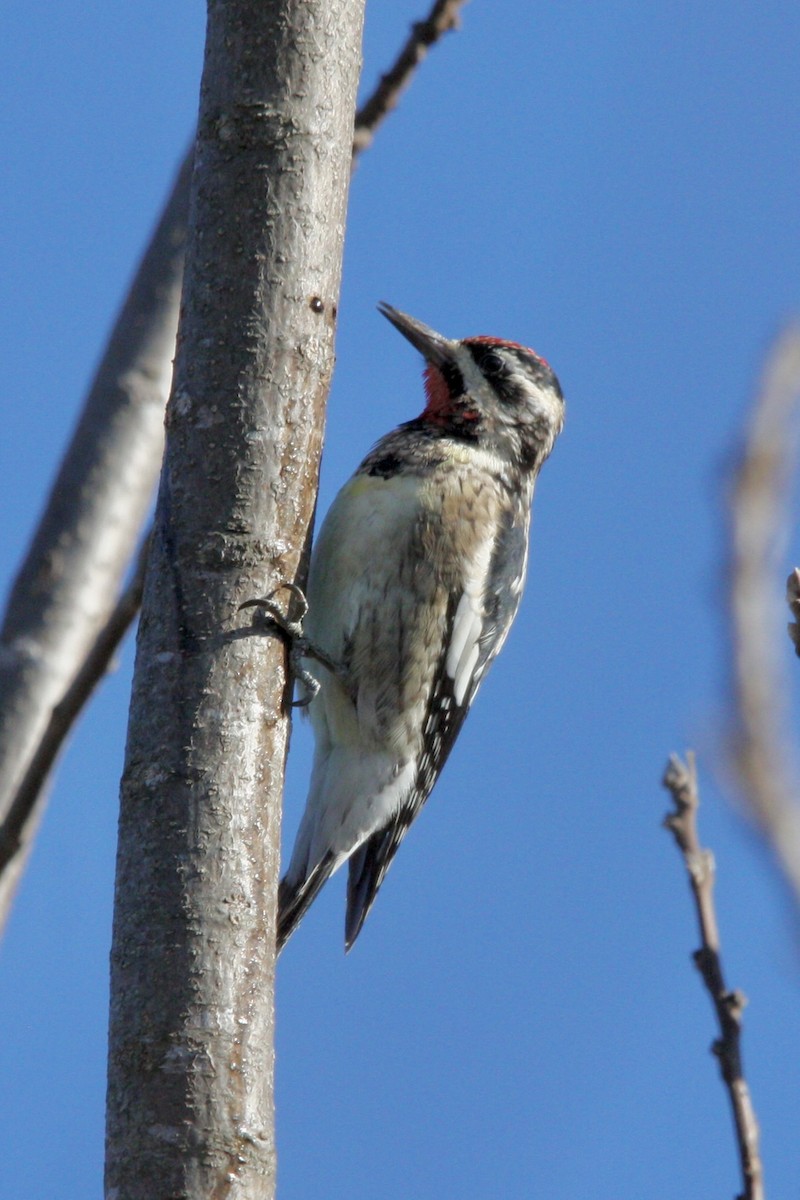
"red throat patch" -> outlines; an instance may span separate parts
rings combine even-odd
[[[441,416],[451,410],[452,406],[449,388],[439,368],[429,363],[425,368],[423,376],[427,401],[425,413],[430,416]]]
[[[467,396],[453,397],[444,376],[439,368],[429,362],[424,371],[424,380],[427,402],[423,415],[430,421],[446,426],[455,421],[460,423],[480,420],[480,412],[466,406]]]

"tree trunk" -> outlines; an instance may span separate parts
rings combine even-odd
[[[275,897],[279,863],[279,817],[288,734],[284,646],[274,637],[254,635],[238,604],[299,576],[313,514],[326,396],[331,372],[364,0],[210,0],[182,311],[173,390],[167,412],[167,441],[140,627],[121,805],[112,960],[106,1193],[117,1200],[192,1197],[266,1198],[274,1195],[273,1074],[273,1003]]]

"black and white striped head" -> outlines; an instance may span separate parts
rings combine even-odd
[[[564,421],[564,398],[557,378],[545,359],[521,344],[492,337],[478,336],[457,341],[448,339],[413,318],[383,303],[378,308],[426,359],[425,380],[427,404],[421,418],[453,436],[478,443],[511,460],[521,471],[537,470],[550,453]]]

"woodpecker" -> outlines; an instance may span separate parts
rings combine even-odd
[[[329,876],[347,861],[349,865],[345,935],[345,950],[352,948],[399,845],[430,794],[490,664],[501,649],[517,611],[525,579],[531,504],[536,478],[562,427],[565,407],[559,381],[545,359],[518,343],[482,336],[452,341],[386,303],[378,309],[425,358],[424,382],[427,402],[422,414],[380,439],[338,494],[316,539],[309,570],[304,642],[320,686],[308,705],[315,738],[315,754],[307,803],[286,875],[280,884],[277,941],[280,950]]]

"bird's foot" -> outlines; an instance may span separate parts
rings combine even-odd
[[[286,641],[289,651],[289,665],[293,678],[303,685],[305,696],[292,702],[292,707],[308,707],[320,690],[320,681],[304,666],[303,659],[314,659],[338,676],[341,672],[339,666],[323,651],[309,640],[304,633],[304,620],[308,611],[308,602],[302,589],[296,584],[286,581],[279,585],[265,598],[255,598],[240,604],[239,609],[253,608],[260,611],[269,625],[278,629]],[[290,592],[290,601],[285,615],[272,598],[282,589]]]

